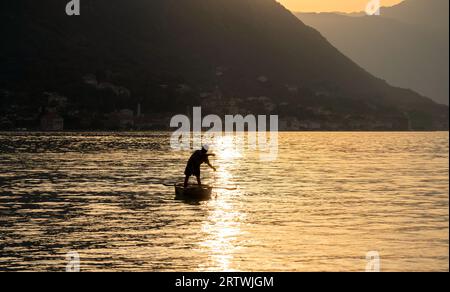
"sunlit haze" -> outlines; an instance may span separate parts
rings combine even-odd
[[[356,12],[363,11],[369,1],[367,0],[279,0],[285,7],[293,11],[298,12]],[[381,0],[382,6],[392,6],[402,2],[402,0]]]

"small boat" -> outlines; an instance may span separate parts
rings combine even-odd
[[[183,184],[176,184],[175,187],[176,197],[177,199],[188,200],[207,200],[211,199],[213,187],[206,185],[194,185],[190,184],[186,189]]]

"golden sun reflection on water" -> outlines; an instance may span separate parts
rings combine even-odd
[[[242,138],[234,135],[223,135],[225,136],[220,136],[215,139],[213,147],[213,151],[217,156],[217,160],[222,161],[226,161],[239,158],[242,158],[242,150],[239,146],[238,140]]]
[[[245,215],[235,208],[235,204],[240,195],[238,190],[231,191],[223,189],[215,189],[215,199],[209,202],[211,206],[211,210],[202,227],[202,231],[205,235],[205,240],[199,244],[209,256],[210,260],[207,265],[203,264],[199,266],[198,270],[215,271],[238,271],[232,267],[234,255],[240,248],[236,241],[241,232],[241,223]],[[231,136],[218,137],[215,142],[214,153],[217,155],[212,160],[213,165],[218,165],[218,170],[214,175],[214,185],[219,186],[230,187],[233,180],[231,169],[237,167],[242,154],[236,146],[235,137]]]
[[[167,181],[180,181],[190,151],[169,152],[170,135],[166,133],[138,133],[114,134],[95,133],[31,134],[0,134],[0,225],[2,229],[0,244],[0,271],[64,271],[66,267],[66,252],[79,252],[82,272],[99,271],[237,271],[256,272],[297,271],[364,271],[367,265],[366,254],[372,251],[380,252],[382,271],[448,271],[448,149],[449,142],[448,133],[378,133],[279,133],[279,154],[274,162],[261,161],[260,153],[266,150],[236,147],[235,137],[226,136],[211,144],[211,151],[218,155],[210,161],[219,168],[216,174],[203,165],[202,173],[205,183],[217,186],[232,187],[239,186],[237,190],[214,189],[214,199],[204,202],[188,202],[176,200],[173,188],[160,184]]]
[[[205,267],[203,263],[198,270],[225,271],[237,271],[231,268],[234,256],[234,254],[240,248],[235,243],[237,236],[241,234],[240,223],[243,216],[240,212],[235,211],[232,204],[225,199],[218,197],[214,203],[214,207],[207,220],[202,227],[202,231],[205,235],[205,239],[200,245],[210,257],[210,261]]]

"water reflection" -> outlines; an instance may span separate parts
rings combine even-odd
[[[237,238],[241,233],[240,225],[244,215],[234,210],[232,202],[222,196],[219,196],[215,201],[211,203],[212,210],[202,227],[202,231],[204,234],[204,240],[199,244],[209,256],[208,264],[201,264],[197,270],[218,271],[235,271],[232,267],[234,253],[240,248],[236,244]]]
[[[269,163],[260,161],[258,151],[235,148],[235,138],[223,137],[213,149],[218,155],[213,163],[219,166],[217,174],[205,169],[205,182],[216,185],[239,186],[237,191],[215,190],[216,197],[210,201],[190,205],[175,199],[174,190],[160,184],[164,181],[182,181],[185,164],[190,152],[170,152],[169,133],[145,133],[21,134],[9,133],[0,135],[0,270],[25,271],[65,271],[66,253],[72,251],[80,253],[81,271],[235,271],[363,271],[367,264],[365,257],[368,251],[380,251],[383,271],[448,271],[448,154],[449,140],[448,133],[279,133],[280,150],[277,160]]]
[[[242,158],[242,153],[244,149],[244,137],[240,135],[223,135],[225,136],[216,137],[215,142],[213,146],[213,150],[220,162],[225,162],[229,160],[233,162],[239,158]]]
[[[234,254],[239,250],[238,239],[242,232],[240,226],[245,216],[235,206],[236,202],[240,196],[239,190],[215,189],[216,200],[210,202],[210,212],[207,219],[203,225],[202,230],[205,240],[200,243],[201,248],[209,255],[208,265],[202,264],[197,269],[201,271],[237,271],[237,269],[232,267]],[[214,152],[216,156],[213,163],[218,166],[219,171],[214,176],[214,185],[226,187],[231,185],[233,181],[232,169],[238,169],[242,154],[236,146],[235,139],[237,138],[229,135],[217,138],[214,145]]]

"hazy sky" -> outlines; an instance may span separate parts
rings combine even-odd
[[[335,11],[344,12],[358,12],[364,10],[369,0],[277,0],[289,9],[296,12],[331,12]],[[382,6],[391,6],[399,3],[404,0],[381,0]]]

